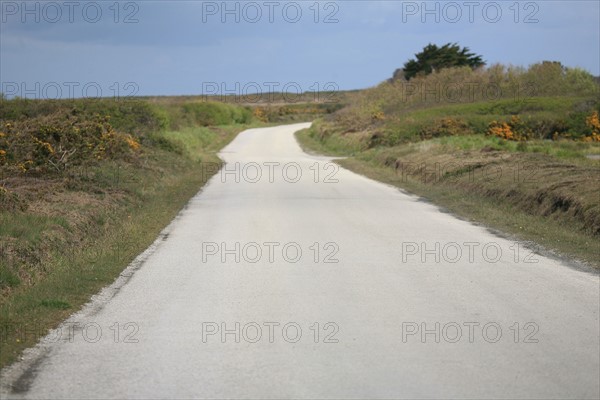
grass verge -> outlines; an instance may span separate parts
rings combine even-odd
[[[597,144],[567,143],[562,146],[555,143],[536,142],[528,143],[529,149],[506,148],[501,139],[476,136],[438,138],[421,142],[356,152],[350,148],[344,153],[339,146],[320,141],[314,131],[304,130],[296,134],[300,144],[307,150],[333,155],[346,155],[351,157],[336,161],[342,166],[365,176],[399,187],[424,198],[465,219],[502,232],[520,241],[531,241],[543,247],[542,251],[581,261],[597,270],[600,266],[600,243],[598,239],[600,228],[600,163],[584,156],[598,151]]]

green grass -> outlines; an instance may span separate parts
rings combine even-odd
[[[541,140],[533,140],[525,142],[509,141],[495,137],[480,135],[466,135],[464,136],[452,136],[436,138],[426,142],[429,145],[439,145],[440,151],[449,151],[462,150],[466,151],[473,150],[489,149],[517,153],[538,153],[556,157],[557,158],[573,160],[586,160],[588,155],[600,155],[600,144],[596,143],[589,143],[566,140],[555,141]],[[421,142],[411,146],[415,148],[422,146]],[[407,148],[412,148],[409,144]]]
[[[176,149],[178,153],[195,161],[202,161],[202,157],[206,152],[215,151],[222,147],[224,143],[221,137],[227,137],[220,134],[219,132],[231,130],[233,126],[225,126],[221,127],[188,127],[177,131],[169,130],[155,134],[160,137],[164,142],[168,143],[167,146]]]
[[[308,150],[324,153],[335,156],[346,156],[355,154],[366,149],[363,142],[363,138],[360,135],[350,134],[345,135],[329,129],[329,125],[325,124],[322,120],[315,120],[310,128],[303,130],[303,135],[295,135],[301,144],[305,142],[311,145],[304,147]]]
[[[21,282],[18,276],[11,271],[9,271],[7,266],[2,262],[0,262],[0,287],[14,287],[18,286]]]
[[[600,177],[600,162],[584,158],[585,154],[598,151],[598,145],[583,143],[561,143],[543,142],[531,144],[531,148],[519,149],[517,144],[477,135],[440,138],[386,148],[377,148],[357,153],[353,156],[336,162],[353,171],[406,190],[424,198],[467,220],[490,227],[520,241],[533,241],[552,253],[579,260],[595,268],[600,268],[600,246],[597,235],[598,218],[600,203],[598,203],[599,181],[593,176]],[[396,160],[416,165],[426,165],[430,168],[436,164],[456,163],[457,167],[436,180],[425,180],[420,175],[402,174],[393,167]],[[467,169],[461,168],[462,163],[496,166],[502,167],[503,175],[501,179],[470,180]],[[297,133],[298,140],[305,149],[332,155],[339,155],[338,148],[330,152],[327,144],[314,139],[311,130],[305,130]],[[512,173],[516,165],[532,165],[536,173],[532,182],[515,182]],[[552,201],[566,200],[574,202],[571,209],[564,213],[551,211]],[[499,151],[490,153],[480,150],[495,145]],[[538,202],[539,194],[545,194],[546,200]]]
[[[40,301],[40,306],[53,309],[58,309],[63,310],[70,309],[71,305],[67,302],[61,300],[53,299],[45,299]]]
[[[64,217],[53,217],[30,214],[14,213],[10,213],[0,212],[0,236],[7,236],[24,240],[33,244],[39,243],[42,237],[42,232],[53,228],[57,226],[68,230],[69,226]]]

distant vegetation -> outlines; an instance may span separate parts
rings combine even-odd
[[[146,148],[158,147],[171,148],[160,132],[175,131],[192,127],[201,127],[278,122],[308,121],[336,109],[335,105],[306,103],[283,105],[262,104],[248,105],[230,104],[193,97],[186,99],[177,98],[125,99],[30,100],[26,99],[0,100],[0,174],[5,177],[16,174],[41,174],[66,170],[80,165],[93,165],[104,160],[121,160],[134,163]]]
[[[346,142],[352,148],[365,149],[377,146],[390,146],[434,137],[471,134],[496,135],[511,140],[549,139],[554,140],[564,139],[590,141],[599,141],[596,119],[600,108],[598,96],[598,85],[592,75],[578,68],[567,68],[556,62],[543,62],[526,68],[498,65],[474,70],[469,67],[448,68],[423,76],[418,76],[408,81],[401,79],[390,80],[352,96],[349,106],[325,118],[314,132],[322,141]]]
[[[81,165],[93,165],[104,160],[122,160],[134,163],[144,148],[161,144],[158,133],[174,126],[197,126],[224,125],[252,122],[252,113],[249,109],[217,103],[190,103],[181,109],[156,106],[146,101],[133,99],[118,101],[110,99],[40,100],[15,99],[0,101],[0,167],[5,177],[16,173],[41,174],[53,171],[62,171]]]

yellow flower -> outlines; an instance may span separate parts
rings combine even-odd
[[[591,115],[586,118],[586,125],[591,129],[592,129],[593,134],[600,134],[600,118],[598,112],[594,111]]]
[[[129,135],[125,137],[125,140],[130,148],[135,151],[139,149],[141,145],[140,144],[140,143],[130,136]]]

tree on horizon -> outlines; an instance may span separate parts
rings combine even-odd
[[[394,80],[402,76],[407,80],[420,75],[427,75],[445,68],[465,66],[469,66],[473,69],[486,65],[481,56],[470,52],[470,49],[466,47],[461,48],[457,43],[448,43],[440,47],[430,43],[420,52],[415,55],[416,59],[411,59],[404,64],[403,69],[397,70],[394,74]]]

